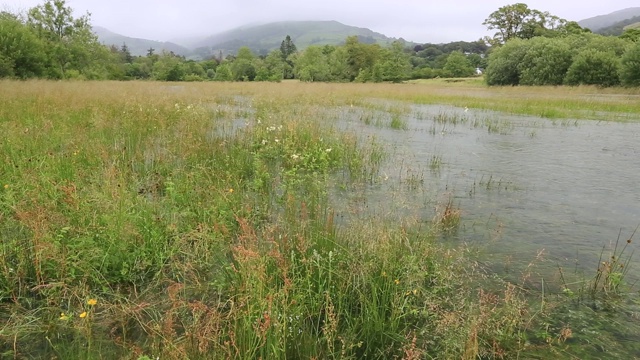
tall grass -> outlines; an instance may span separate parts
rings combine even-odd
[[[456,230],[462,213],[450,200],[442,207],[433,229],[426,231],[417,222],[391,223],[379,216],[337,225],[329,194],[336,185],[371,181],[385,159],[384,145],[335,128],[331,111],[385,91],[385,87],[324,84],[191,84],[175,86],[156,83],[33,82],[0,82],[0,159],[0,237],[0,352],[3,358],[41,358],[128,359],[160,356],[165,359],[258,358],[510,358],[525,348],[528,306],[517,288],[506,283],[496,290],[476,290],[475,282],[484,279],[464,249],[440,245],[434,240],[439,232]]]

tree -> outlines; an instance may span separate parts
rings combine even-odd
[[[233,75],[233,79],[237,81],[253,81],[256,75],[256,70],[254,64],[255,56],[249,48],[245,46],[240,48],[236,56],[231,65],[231,70]]]
[[[303,81],[307,81],[311,82],[316,81],[326,81],[330,80],[330,76],[331,70],[328,65],[327,56],[323,53],[321,48],[317,46],[308,46],[297,58],[294,67],[294,72],[297,78]]]
[[[548,32],[557,30],[566,24],[566,20],[562,19],[547,12],[531,9],[525,3],[515,3],[517,4],[503,6],[489,15],[489,17],[482,23],[490,30],[498,30],[489,42],[495,45],[504,44],[509,40],[515,38],[528,39],[536,36],[547,35]]]
[[[389,49],[384,49],[381,51],[382,55],[380,56],[382,60],[378,62],[379,66],[377,71],[374,71],[374,75],[378,75],[379,73],[380,79],[378,79],[374,76],[374,81],[384,80],[385,81],[400,82],[407,79],[411,70],[411,66],[408,54],[404,52],[404,43],[400,41],[394,41]]]
[[[293,61],[291,57],[297,53],[297,48],[288,34],[282,42],[280,48],[281,56],[286,65],[283,69],[283,75],[285,79],[289,79],[293,78],[294,74],[293,69],[294,65]]]
[[[102,55],[101,48],[96,36],[92,31],[90,24],[90,13],[74,19],[72,9],[66,6],[65,0],[47,0],[44,4],[31,8],[28,12],[28,24],[40,39],[46,43],[45,49],[50,63],[48,76],[56,78],[64,78],[67,71],[72,70],[78,74],[89,68],[96,55]]]
[[[133,56],[132,56],[128,47],[125,42],[121,47],[120,52],[122,54],[122,58],[123,62],[128,63],[132,63],[133,61]]]
[[[472,76],[475,72],[475,70],[471,64],[469,60],[461,51],[455,51],[450,53],[447,59],[447,61],[443,69],[452,77],[465,77]]]
[[[622,39],[629,40],[635,42],[640,42],[640,28],[631,28],[624,30],[624,31],[619,37]]]
[[[640,86],[640,42],[636,42],[633,46],[628,49],[623,56],[621,62],[620,78],[623,85],[628,86],[633,86],[637,87]]]
[[[568,70],[565,79],[565,83],[569,85],[581,85],[579,84],[606,86],[611,86],[618,85],[620,81],[618,73],[619,71],[619,61],[614,52],[605,52],[592,49],[586,49],[577,55]]]
[[[42,76],[44,73],[47,61],[43,42],[16,16],[5,12],[0,13],[0,77],[15,77],[23,79]]]
[[[571,49],[567,43],[559,39],[541,37],[537,37],[527,41],[528,47],[518,66],[520,73],[520,85],[562,85],[567,71],[572,61],[572,54]]]
[[[488,65],[485,71],[485,80],[488,85],[518,85],[520,82],[520,71],[519,64],[525,56],[528,46],[528,41],[517,39],[513,39],[502,46],[494,50],[490,55],[488,61]]]

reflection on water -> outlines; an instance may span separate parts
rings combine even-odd
[[[640,142],[640,123],[619,123],[571,120],[554,122],[543,118],[516,116],[444,106],[415,106],[405,118],[408,130],[394,130],[385,125],[385,114],[350,108],[340,115],[340,126],[367,136],[374,136],[387,146],[392,159],[381,171],[379,179],[371,186],[359,193],[346,193],[361,202],[368,212],[383,212],[392,216],[413,216],[426,221],[432,218],[436,199],[442,199],[442,194],[450,194],[462,210],[463,223],[458,235],[461,240],[481,245],[492,263],[514,262],[527,265],[544,248],[550,271],[558,265],[593,272],[603,246],[615,241],[620,229],[625,240],[640,222]],[[632,269],[637,279],[640,269]]]

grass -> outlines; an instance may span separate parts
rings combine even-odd
[[[413,99],[424,96],[422,85],[301,84],[192,84],[85,82],[0,82],[0,159],[0,308],[0,358],[132,359],[161,356],[168,359],[255,358],[513,358],[530,346],[526,336],[537,326],[524,295],[517,286],[487,278],[469,256],[469,248],[438,244],[438,235],[455,232],[464,213],[449,198],[438,207],[430,229],[412,219],[393,223],[380,214],[336,225],[336,205],[330,202],[330,192],[378,178],[381,164],[388,159],[383,143],[335,128],[335,112],[373,97]],[[405,109],[384,108],[399,119]],[[434,166],[441,166],[440,156],[433,158]],[[478,283],[493,284],[479,291]]]

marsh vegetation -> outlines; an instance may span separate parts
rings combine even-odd
[[[623,89],[488,88],[471,83],[425,84],[192,83],[176,86],[159,83],[0,81],[0,238],[0,355],[9,358],[139,359],[284,358],[479,358],[636,356],[639,348],[632,339],[640,333],[633,320],[638,310],[637,294],[629,286],[638,275],[630,260],[635,247],[633,233],[640,211],[628,174],[612,171],[597,188],[588,180],[606,164],[639,168],[636,145],[625,137],[640,131],[638,94]],[[589,133],[607,145],[584,163],[579,151],[597,146],[583,143]],[[560,175],[563,167],[576,172],[571,182]]]

